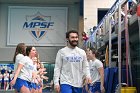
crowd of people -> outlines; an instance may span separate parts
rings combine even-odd
[[[0,72],[0,90],[4,89],[5,91],[7,88],[12,90],[13,89],[12,86],[9,86],[9,82],[12,80],[14,73],[12,70],[7,70],[9,69],[2,68],[2,70]]]
[[[104,85],[104,72],[103,63],[98,59],[97,58],[96,54],[97,54],[95,49],[93,48],[88,48],[84,50],[78,47],[78,43],[79,37],[78,31],[72,30],[66,33],[67,46],[59,50],[56,56],[55,63],[53,80],[51,81],[51,85],[54,84],[54,88],[55,92],[60,93],[103,93],[105,92]],[[26,46],[25,43],[19,43],[16,48],[15,53],[13,58],[14,64],[14,70],[10,75],[6,70],[4,75],[0,74],[0,81],[2,81],[2,78],[5,77],[4,80],[4,88],[6,91],[6,85],[8,85],[10,81],[10,83],[11,89],[15,89],[15,93],[42,93],[43,83],[43,79],[48,80],[48,77],[45,76],[46,72],[46,69],[39,59],[39,55],[35,47],[33,46]]]
[[[10,82],[10,86],[14,87],[15,93],[42,93],[43,83],[43,79],[48,80],[48,77],[44,76],[47,72],[46,73],[46,68],[44,68],[44,65],[40,62],[39,58],[39,54],[37,52],[36,48],[33,46],[27,46],[23,43],[19,43],[16,48],[15,55],[14,53],[13,61],[15,62],[14,65],[14,74],[12,80]]]

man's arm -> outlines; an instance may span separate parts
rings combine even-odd
[[[83,71],[86,78],[86,82],[89,83],[93,82],[91,80],[90,72],[89,63],[88,64],[86,53],[84,53],[84,58],[83,62],[84,60],[83,65]]]
[[[55,64],[54,73],[54,85],[59,85],[59,80],[61,72],[62,66],[62,60],[60,51],[59,50],[56,56]]]
[[[54,80],[54,87],[57,93],[61,92],[60,91],[60,88],[59,81],[62,67],[62,60],[60,51],[59,50],[56,56],[55,64],[54,73],[54,78],[53,76]]]

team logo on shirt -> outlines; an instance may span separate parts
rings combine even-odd
[[[40,40],[44,35],[45,37],[45,35],[48,31],[53,30],[54,22],[51,21],[51,16],[47,16],[42,14],[39,12],[35,13],[37,14],[31,15],[26,15],[26,20],[23,24],[23,28],[25,31],[29,31],[29,32],[36,40]]]
[[[70,55],[65,57],[64,59],[68,62],[81,62],[83,59],[81,56],[73,54]]]

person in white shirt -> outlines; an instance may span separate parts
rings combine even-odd
[[[43,76],[48,72],[46,72],[46,68],[45,68],[43,63],[39,62],[41,61],[39,59],[38,61],[37,70],[38,68],[37,80],[38,84],[37,85],[38,89],[38,93],[42,93],[43,91],[42,92],[43,88],[43,80],[48,80],[48,77],[47,76]]]
[[[42,93],[42,89],[40,84],[40,80],[37,78],[40,78],[39,74],[42,72],[44,72],[44,70],[40,71],[39,69],[37,72],[37,66],[40,61],[39,62],[39,57],[33,57],[32,59],[34,63],[33,62],[34,66],[34,69],[32,81],[32,86],[31,93]],[[46,69],[45,68],[45,70],[46,70]],[[41,83],[42,83],[42,82],[41,81]],[[42,85],[42,87],[43,87],[43,86]]]
[[[20,93],[31,93],[30,90],[32,78],[32,74],[33,74],[34,67],[33,63],[32,58],[36,56],[36,48],[31,46],[27,46],[26,51],[26,55],[28,56],[26,56],[19,61],[18,66],[13,79],[11,82],[11,85],[14,85],[14,88],[18,91],[20,91]]]
[[[8,86],[9,78],[9,74],[7,70],[5,70],[5,72],[3,76],[4,76],[4,90],[6,90],[7,84]]]
[[[89,67],[85,51],[84,50],[77,47],[78,43],[78,38],[79,36],[77,31],[73,30],[70,31],[66,33],[66,37],[68,45],[68,46],[65,47],[59,50],[56,57],[54,72],[54,87],[56,91],[57,92],[59,93],[61,90],[61,93],[82,93],[82,84],[83,82],[82,77],[85,76],[86,76],[86,81],[90,83],[90,74]],[[60,85],[59,83],[60,81]]]
[[[19,43],[16,48],[15,53],[13,58],[13,62],[15,62],[14,67],[14,73],[16,71],[18,64],[22,58],[26,55],[26,47],[25,43]]]
[[[24,59],[24,57],[26,54],[26,47],[25,43],[19,43],[16,48],[15,53],[13,58],[14,66],[14,74],[17,68],[18,64],[23,57]],[[18,93],[16,89],[15,88],[15,93]]]
[[[38,92],[37,90],[36,83],[35,84],[36,80],[37,67],[37,57],[34,57],[32,58],[33,62],[34,68],[33,72],[34,70],[33,74],[32,78],[33,76],[32,80],[32,84],[31,93],[37,93]]]
[[[87,57],[89,61],[90,71],[92,83],[91,85],[92,85],[91,91],[93,92],[91,93],[97,93],[95,92],[100,93],[104,93],[105,92],[104,85],[104,70],[103,63],[101,61],[96,58],[97,57],[97,53],[95,49],[94,48],[90,48],[86,50]]]

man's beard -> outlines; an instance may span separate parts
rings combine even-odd
[[[78,45],[78,41],[70,41],[69,39],[69,43],[72,47],[76,47]],[[75,42],[76,42],[76,43],[75,44]]]

